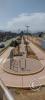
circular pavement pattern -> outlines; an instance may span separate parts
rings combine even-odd
[[[30,86],[31,90],[36,91],[40,90],[41,88],[41,84],[39,79],[34,79],[30,82]]]
[[[8,73],[18,75],[31,75],[41,72],[44,68],[40,62],[39,60],[31,58],[22,58],[18,57],[20,58],[16,58],[11,61],[10,60],[9,58],[4,64],[3,69],[3,70],[7,72]]]

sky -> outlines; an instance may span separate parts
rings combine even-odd
[[[29,31],[33,32],[44,31],[45,31],[45,0],[0,0],[0,30],[10,31],[14,31],[15,33],[15,31],[19,32],[21,30],[26,30],[26,27],[27,25],[31,27],[29,27]]]

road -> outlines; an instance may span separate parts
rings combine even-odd
[[[0,56],[0,78],[2,79],[6,86],[11,87],[20,87],[20,88],[24,87],[22,88],[29,87],[32,81],[35,80],[39,80],[40,84],[43,85],[41,84],[45,85],[45,53],[35,45],[31,42],[30,41],[30,46],[31,48],[35,53],[41,62],[42,64],[43,67],[44,65],[44,70],[41,72],[33,75],[23,76],[19,76],[10,74],[4,71],[3,70],[3,65],[6,61],[9,55],[12,48],[10,47],[4,52],[5,53]]]

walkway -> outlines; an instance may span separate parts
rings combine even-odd
[[[32,75],[23,76],[13,75],[5,72],[5,70],[4,72],[2,68],[5,61],[4,60],[5,58],[6,60],[9,55],[11,48],[7,49],[9,50],[6,50],[4,54],[3,53],[1,57],[0,55],[0,59],[3,58],[2,62],[1,60],[0,63],[0,77],[4,82],[6,86],[11,87],[18,87],[22,88],[29,87],[32,81],[34,80],[38,80],[40,83],[41,84],[45,85],[45,67],[44,69],[42,72]],[[35,53],[41,62],[43,67],[44,66],[45,66],[45,53],[41,50],[35,45],[32,43],[30,43],[30,46],[31,48]]]
[[[23,36],[21,42],[20,47],[20,51],[23,55],[23,57],[26,57],[26,53],[24,41]]]
[[[38,58],[43,65],[44,67],[45,65],[45,53],[41,50],[34,44],[31,42],[29,43],[31,44],[29,44],[31,48]]]

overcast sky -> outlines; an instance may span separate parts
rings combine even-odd
[[[45,31],[45,0],[0,0],[0,30],[8,30],[13,31],[26,30],[26,27],[25,26],[29,25],[29,27],[30,25],[29,30],[33,32],[40,31]]]

